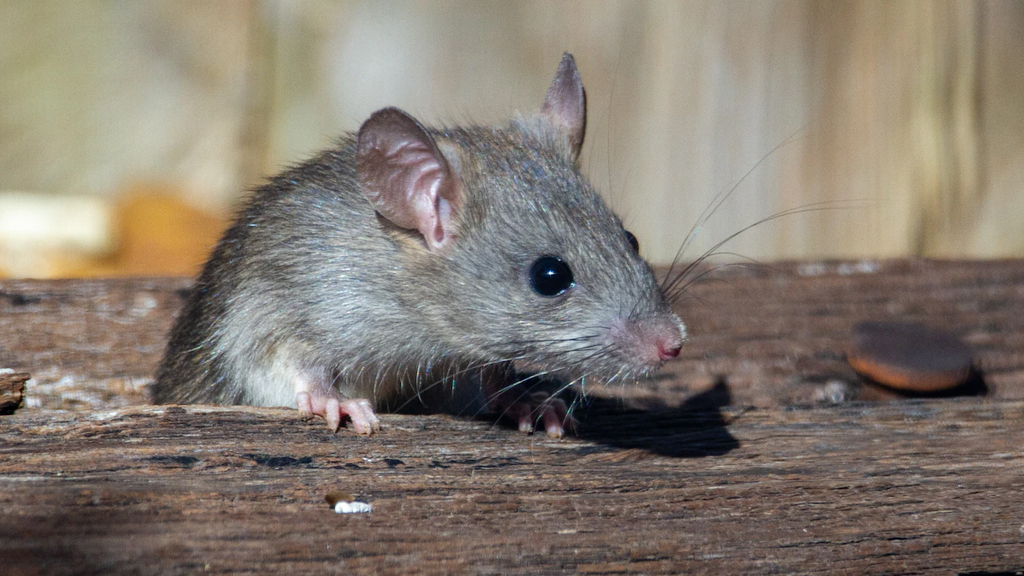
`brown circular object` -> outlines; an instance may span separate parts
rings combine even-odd
[[[972,364],[972,354],[968,346],[951,334],[914,323],[886,322],[863,322],[854,327],[853,344],[848,352],[848,362],[857,373],[876,382],[893,388],[917,392],[937,392],[953,388],[965,382],[970,375]]]

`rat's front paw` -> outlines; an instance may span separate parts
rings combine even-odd
[[[370,435],[381,429],[380,421],[374,412],[371,403],[366,399],[344,399],[337,395],[316,396],[304,391],[296,393],[296,403],[301,414],[308,416],[318,415],[325,418],[329,429],[336,432],[340,427],[342,420],[347,416],[351,421],[353,430],[357,433],[363,435]]]
[[[491,405],[491,410],[500,416],[516,422],[520,431],[532,434],[539,423],[543,426],[547,436],[554,438],[561,438],[566,432],[573,433],[578,428],[578,422],[569,414],[568,407],[562,399],[542,391],[527,393],[514,388],[498,396]]]

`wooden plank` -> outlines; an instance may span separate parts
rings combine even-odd
[[[67,280],[0,280],[0,366],[33,373],[27,388],[26,406],[60,409],[98,409],[147,403],[145,392],[162,354],[173,316],[180,307],[191,279],[169,279]]]
[[[595,404],[586,416],[587,432],[578,439],[549,440],[474,421],[438,417],[384,415],[385,433],[366,439],[345,431],[336,436],[284,409],[143,407],[84,414],[31,411],[6,418],[0,430],[0,553],[12,574],[226,573],[645,574],[709,573],[938,574],[1024,570],[1024,454],[1024,402],[968,398],[782,410],[625,412]],[[374,506],[368,515],[336,515],[323,501],[325,493],[347,490]]]

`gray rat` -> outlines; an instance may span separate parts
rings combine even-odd
[[[585,378],[626,381],[647,375],[678,354],[686,334],[682,321],[672,312],[647,263],[639,256],[636,241],[580,173],[578,160],[585,130],[585,93],[572,55],[565,53],[539,114],[515,119],[505,126],[428,128],[396,107],[379,110],[334,147],[280,174],[256,190],[213,251],[175,325],[152,391],[156,403],[210,403],[297,407],[302,413],[323,416],[334,431],[347,416],[357,434],[371,434],[381,427],[374,410],[430,389],[481,386],[490,409],[529,431],[540,422],[550,436],[560,436],[572,421],[563,402],[521,387],[520,373],[527,371],[578,382]]]

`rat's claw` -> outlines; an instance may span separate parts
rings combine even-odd
[[[545,427],[546,435],[551,438],[561,438],[564,434],[564,429],[560,418],[551,411],[546,410],[543,416],[543,419]]]
[[[568,414],[568,407],[561,398],[548,397],[540,400],[541,419],[544,423],[545,431],[548,437],[555,438],[561,438],[567,429],[571,432],[575,431],[577,427],[577,421]]]
[[[339,411],[348,415],[352,423],[352,427],[356,433],[364,435],[369,435],[381,430],[380,422],[373,410],[369,401],[365,399],[354,399],[341,402],[339,406]]]
[[[533,405],[528,401],[516,401],[507,407],[504,415],[511,421],[517,422],[519,431],[524,433],[531,434],[534,432],[534,413]]]
[[[311,397],[308,392],[298,392],[296,395],[296,404],[301,416],[306,417],[310,417],[314,416]]]
[[[546,390],[532,390],[527,386],[519,386],[520,382],[508,383],[512,374],[507,367],[498,367],[482,371],[482,390],[486,398],[489,410],[501,419],[515,424],[521,432],[531,434],[537,429],[542,427],[548,437],[559,438],[568,433],[574,433],[578,428],[578,422],[569,415],[569,410],[565,401]]]
[[[381,429],[380,422],[373,410],[372,405],[367,399],[345,399],[336,393],[317,394],[304,390],[296,391],[296,405],[301,415],[306,417],[321,416],[325,419],[328,427],[333,432],[338,432],[345,417],[351,419],[353,431],[362,435],[370,435]]]
[[[324,413],[328,428],[333,432],[337,432],[341,425],[341,418],[343,414],[341,404],[337,398],[331,398],[326,401]]]
[[[519,431],[524,433],[531,434],[534,432],[534,429],[531,416],[527,415],[520,417],[518,427]]]
[[[568,414],[568,407],[562,399],[552,397],[543,392],[530,394],[529,400],[517,401],[507,409],[506,413],[509,418],[517,422],[519,431],[530,434],[534,432],[537,424],[542,424],[547,436],[553,438],[560,438],[565,435],[567,429],[573,433],[577,428],[577,421]]]

